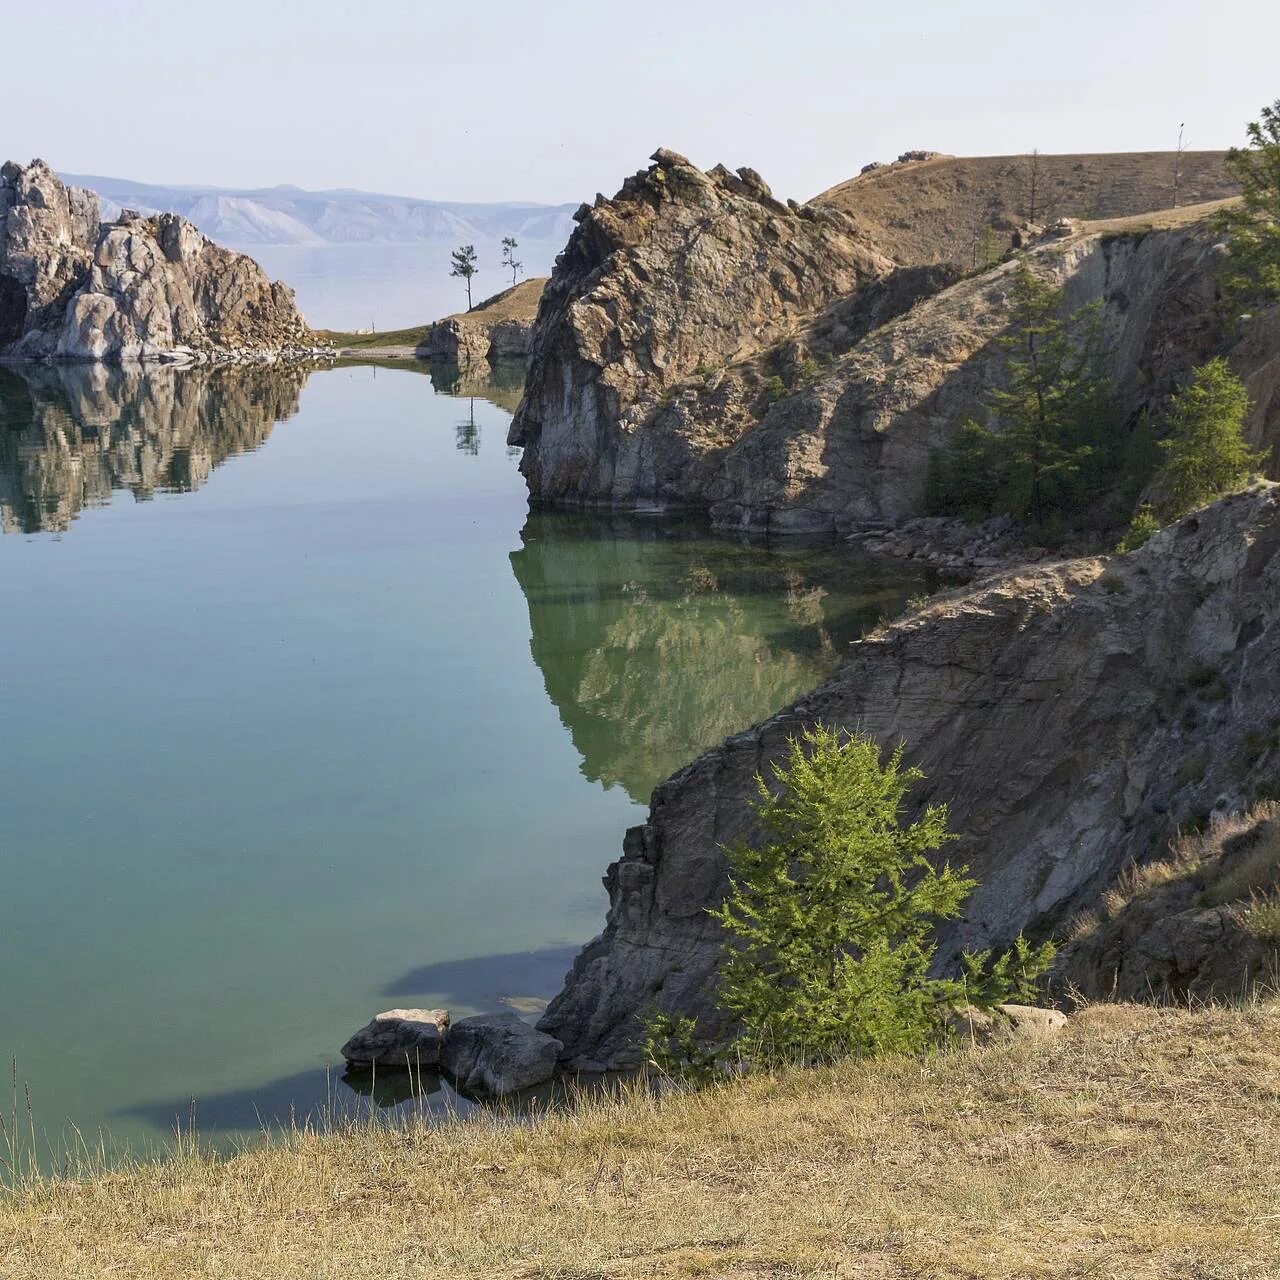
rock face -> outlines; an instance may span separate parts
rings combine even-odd
[[[342,1046],[341,1054],[350,1066],[383,1070],[410,1071],[438,1066],[441,1056],[441,1049],[449,1023],[449,1012],[442,1009],[391,1009],[378,1014]]]
[[[463,1019],[453,1024],[446,1038],[440,1064],[462,1092],[484,1097],[499,1097],[544,1083],[554,1075],[563,1046],[559,1041],[531,1026],[515,1013],[492,1013]]]
[[[1006,945],[1020,929],[1045,934],[1097,901],[1124,865],[1160,857],[1178,828],[1239,808],[1280,781],[1277,751],[1261,747],[1280,732],[1280,489],[1266,486],[1222,501],[1161,532],[1133,555],[1071,561],[1018,572],[941,598],[853,646],[850,661],[835,677],[772,718],[705,754],[655,789],[648,822],[627,833],[622,857],[605,876],[611,902],[605,932],[585,948],[539,1026],[562,1041],[569,1066],[590,1069],[636,1063],[637,1014],[653,1006],[703,1017],[714,1035],[713,987],[721,936],[706,911],[726,890],[721,845],[750,832],[752,780],[802,727],[818,722],[869,732],[885,744],[905,741],[908,759],[927,775],[911,804],[947,801],[958,840],[948,856],[968,863],[979,883],[963,918],[942,930],[939,963],[944,969],[964,946]]]
[[[782,532],[845,531],[922,516],[930,453],[944,444],[1004,378],[1005,354],[996,341],[1006,329],[1013,262],[959,281],[945,265],[896,269],[829,208],[781,211],[756,185],[666,159],[627,183],[618,197],[587,211],[554,272],[537,320],[526,397],[512,425],[511,441],[526,446],[522,466],[535,501],[702,507],[718,526]],[[1276,316],[1255,323],[1242,339],[1228,337],[1216,305],[1214,273],[1218,252],[1210,223],[1180,215],[1161,228],[1142,223],[1055,235],[1025,255],[1036,274],[1064,285],[1070,306],[1100,301],[1120,397],[1130,421],[1162,400],[1194,364],[1225,350],[1256,396],[1249,432],[1257,444],[1280,442]]]
[[[559,259],[538,312],[525,399],[511,426],[510,443],[525,446],[521,466],[535,498],[604,503],[679,499],[705,469],[707,452],[724,442],[693,422],[674,430],[654,431],[649,421],[677,385],[696,371],[715,371],[782,338],[806,315],[891,272],[893,263],[853,235],[851,224],[836,210],[799,209],[776,201],[759,175],[750,169],[701,171],[679,155],[660,149],[652,166],[628,179],[615,197],[578,210],[578,225]]]
[[[1280,888],[1280,808],[1266,801],[1249,813],[1212,822],[1205,834],[1179,837],[1167,859],[1131,868],[1104,897],[1100,907],[1075,920],[1053,970],[1056,984],[1091,999],[1145,1000],[1237,999],[1273,982],[1280,969],[1280,912],[1275,906]],[[1274,756],[1280,741],[1254,732],[1253,750]]]
[[[270,359],[309,354],[315,345],[286,285],[271,283],[254,260],[212,244],[184,219],[168,213],[145,218],[125,211],[116,223],[99,226],[97,200],[91,193],[64,186],[43,162],[35,161],[25,169],[11,163],[0,170],[0,352],[17,358],[56,358],[133,363],[161,360],[179,363]]]
[[[525,359],[530,354],[533,324],[546,282],[546,278],[535,278],[523,281],[478,304],[473,310],[448,317],[431,325],[418,350],[420,354],[430,359],[453,362],[464,368]]]

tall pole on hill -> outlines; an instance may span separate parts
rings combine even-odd
[[[1179,200],[1180,172],[1184,145],[1183,138],[1185,123],[1180,123],[1177,146],[1175,157],[1172,207],[1177,209]]]
[[[1033,150],[1030,157],[1029,182],[1029,205],[1027,221],[1031,224],[1035,224],[1036,218],[1037,190],[1038,180],[1038,148]]]

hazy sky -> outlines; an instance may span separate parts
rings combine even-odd
[[[431,0],[220,0],[207,4],[144,0],[0,0],[0,32],[6,49],[0,154],[25,161],[38,154],[59,169],[161,182],[356,188],[444,199],[575,201],[613,190],[661,144],[685,153],[705,168],[719,161],[758,168],[780,195],[805,198],[855,173],[864,163],[916,148],[973,154],[1169,148],[1184,120],[1189,148],[1218,148],[1242,141],[1243,124],[1280,94],[1280,4],[1273,0],[1166,0],[1160,5],[1122,0],[903,0],[876,3],[776,0],[539,1],[442,4]]]

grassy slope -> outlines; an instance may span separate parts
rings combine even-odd
[[[703,1094],[599,1102],[525,1126],[484,1120],[444,1129],[305,1136],[222,1163],[193,1158],[74,1184],[37,1186],[0,1203],[0,1275],[9,1276],[239,1277],[636,1277],[711,1276],[972,1277],[1271,1277],[1280,1269],[1280,1004],[1183,1011],[1112,1005],[1086,1010],[1055,1040],[957,1052],[930,1060],[894,1059],[734,1083]]]
[[[907,265],[948,261],[971,266],[975,236],[986,225],[1009,228],[1025,221],[1030,203],[1031,156],[940,158],[935,160],[881,167],[819,194],[814,203],[832,205],[848,213],[883,251]],[[1037,162],[1036,221],[1046,223],[1065,216],[1094,220],[1120,218],[1172,206],[1175,156],[1171,152],[1041,155]],[[1181,159],[1178,204],[1187,205],[1223,199],[1237,194],[1239,188],[1224,167],[1224,152],[1185,152]]]
[[[468,319],[489,324],[512,318],[533,322],[547,278],[530,278],[481,302],[470,312],[458,312],[444,319]],[[431,326],[423,325],[395,331],[361,334],[324,330],[316,330],[316,336],[344,350],[378,350],[400,348],[416,348],[424,341]]]

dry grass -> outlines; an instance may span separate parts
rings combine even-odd
[[[9,1277],[411,1277],[802,1277],[1186,1277],[1272,1277],[1280,1268],[1280,1004],[1260,1004],[1244,1009],[1159,1010],[1133,1006],[1098,1006],[1080,1013],[1059,1039],[956,1052],[929,1060],[893,1059],[742,1081],[700,1095],[629,1096],[523,1125],[493,1120],[398,1132],[369,1129],[326,1137],[307,1135],[221,1163],[191,1156],[90,1181],[33,1186],[0,1203],[0,1274]]]

